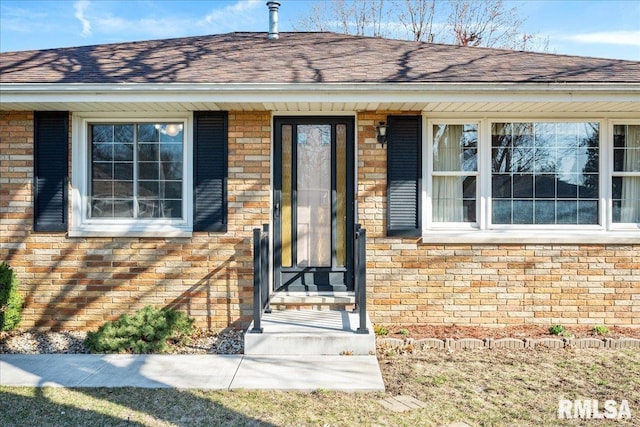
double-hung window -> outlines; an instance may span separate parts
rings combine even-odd
[[[424,225],[423,234],[425,241],[532,242],[588,242],[597,239],[613,241],[637,241],[640,237],[640,124],[609,121],[585,120],[504,120],[487,118],[475,120],[432,119],[427,121],[426,179]]]
[[[640,124],[635,125],[623,124],[613,124],[613,162],[612,185],[612,220],[614,224],[627,224],[640,223]]]
[[[72,232],[81,235],[98,235],[109,234],[140,235],[164,233],[168,235],[179,235],[190,232],[192,225],[190,199],[191,190],[190,155],[188,140],[189,119],[180,117],[125,120],[97,117],[78,117],[74,133],[74,184],[78,194],[74,195],[74,211]]]
[[[432,126],[431,174],[432,178],[431,194],[432,224],[436,226],[447,226],[451,227],[476,224],[477,220],[478,153],[478,123],[437,123]]]

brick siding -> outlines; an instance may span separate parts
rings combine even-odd
[[[197,319],[198,326],[216,328],[245,323],[251,318],[252,286],[252,229],[270,220],[270,112],[230,112],[229,117],[229,221],[227,233],[194,233],[193,238],[69,238],[63,233],[33,233],[33,112],[0,112],[0,260],[6,260],[18,274],[26,301],[21,327],[88,329],[149,304],[178,307]],[[386,151],[375,139],[375,125],[391,112],[366,112],[358,114],[358,192],[359,220],[368,232],[368,260],[369,310],[374,323],[487,325],[540,324],[640,325],[640,245],[432,245],[417,239],[385,238],[386,178]]]
[[[443,324],[497,326],[520,324],[607,325],[640,326],[640,245],[562,245],[430,244],[419,239],[385,238],[386,182],[386,151],[375,139],[375,125],[391,114],[402,114],[398,112],[365,112],[358,115],[358,191],[359,221],[367,231],[367,272],[369,295],[368,310],[374,322],[385,324]]]
[[[33,169],[33,114],[29,112],[1,112],[0,117],[0,259],[8,262],[18,275],[26,302],[21,327],[88,329],[95,327],[126,312],[132,312],[148,304],[177,307],[195,318],[199,326],[215,328],[248,321],[251,315],[252,285],[252,229],[268,221],[270,169],[269,163],[270,113],[229,113],[229,224],[227,233],[194,233],[193,238],[69,238],[63,233],[33,233],[32,187]]]

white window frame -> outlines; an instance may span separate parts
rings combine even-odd
[[[190,237],[193,229],[193,159],[192,113],[179,113],[148,114],[96,113],[74,113],[72,117],[72,168],[71,227],[69,233],[70,237]],[[90,173],[91,169],[89,130],[90,124],[105,123],[156,123],[158,122],[182,123],[183,127],[183,147],[182,218],[91,218],[89,214],[91,191]]]
[[[615,176],[620,176],[631,175],[635,176],[640,175],[640,173],[616,172],[614,170],[614,145],[613,141],[614,137],[614,126],[619,125],[640,125],[640,120],[634,120],[630,119],[626,120],[622,119],[613,119],[608,121],[607,131],[611,142],[607,152],[608,157],[607,162],[610,173],[608,175],[609,181],[608,179],[606,190],[608,195],[607,204],[607,225],[610,230],[619,230],[623,231],[628,230],[640,230],[640,223],[613,223],[613,206],[612,183],[612,178]]]
[[[423,226],[422,237],[423,243],[521,243],[544,244],[560,243],[566,244],[601,243],[640,244],[640,224],[612,224],[612,201],[611,188],[613,169],[613,125],[618,124],[639,124],[639,120],[570,115],[559,117],[536,116],[530,117],[522,115],[510,116],[497,115],[493,116],[447,116],[423,113],[423,181],[425,185],[422,192],[422,220]],[[581,123],[594,122],[599,124],[599,201],[598,224],[592,225],[533,224],[529,225],[507,224],[492,224],[491,199],[491,124],[500,122],[552,122],[561,123],[574,122]],[[432,221],[433,126],[439,124],[471,124],[478,123],[478,164],[477,223],[436,223]]]
[[[474,119],[465,120],[463,119],[431,119],[427,121],[427,136],[426,163],[426,179],[422,180],[426,183],[426,203],[423,204],[426,216],[423,222],[428,229],[439,230],[461,230],[459,231],[481,230],[480,222],[482,217],[481,198],[481,156],[480,143],[482,132],[482,124],[480,120]],[[477,126],[478,145],[477,148],[477,171],[459,171],[451,173],[445,172],[435,172],[433,169],[433,127],[440,124],[449,125],[459,125],[472,124]],[[476,176],[476,222],[437,222],[433,221],[433,176]]]

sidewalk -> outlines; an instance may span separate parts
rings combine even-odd
[[[384,391],[384,385],[376,356],[259,356],[237,355],[145,355],[43,354],[34,355],[0,354],[0,386],[61,387],[121,387],[201,389],[213,389],[222,390],[245,389],[312,391],[319,389],[341,391]]]

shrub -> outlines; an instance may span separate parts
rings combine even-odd
[[[88,332],[85,344],[92,353],[160,353],[168,351],[171,343],[183,343],[188,339],[193,330],[193,319],[188,317],[185,313],[169,309],[158,309],[151,306],[147,306],[138,311],[132,316],[125,314],[115,321],[108,322],[102,326],[95,332]]]
[[[19,323],[21,319],[21,314],[23,307],[23,299],[18,290],[19,282],[13,270],[4,262],[0,266],[0,330],[5,331],[14,329]]]
[[[375,335],[384,336],[388,335],[389,333],[388,329],[386,327],[378,325],[375,325],[374,327],[374,331]]]
[[[553,335],[561,335],[565,333],[566,331],[565,327],[561,325],[557,324],[558,325],[554,325],[549,328],[549,333]]]
[[[610,331],[609,328],[603,325],[597,325],[599,326],[594,326],[592,330],[592,333],[596,335],[605,335],[609,334]]]

